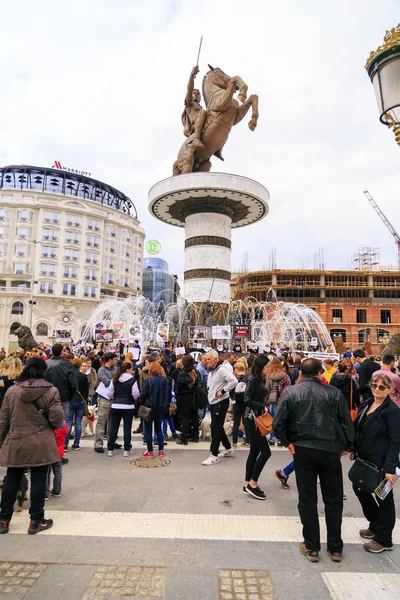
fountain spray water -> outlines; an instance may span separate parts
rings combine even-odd
[[[232,327],[231,342],[234,337],[233,330],[235,326],[246,326],[250,328],[252,338],[261,349],[268,343],[273,343],[278,346],[287,346],[292,350],[300,349],[305,351],[314,341],[322,351],[333,347],[333,343],[323,322],[316,311],[304,305],[278,301],[273,291],[269,290],[267,296],[272,300],[260,302],[250,296],[244,300],[232,300],[228,305],[203,303],[199,304],[180,302],[167,305],[156,297],[153,302],[142,296],[120,299],[115,298],[101,302],[93,313],[82,335],[82,342],[91,341],[96,323],[105,322],[108,329],[113,329],[116,323],[123,323],[127,339],[132,340],[139,338],[144,346],[156,338],[159,323],[169,323],[169,335],[174,342],[187,342],[189,326],[210,325],[216,323],[212,315],[219,315],[218,322]],[[210,330],[209,341],[211,340],[211,328]]]

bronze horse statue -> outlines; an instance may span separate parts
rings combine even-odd
[[[247,86],[239,76],[230,77],[219,68],[214,68],[209,65],[210,71],[203,77],[203,95],[206,106],[207,114],[201,136],[202,147],[185,141],[180,148],[177,159],[173,166],[173,176],[193,172],[210,172],[211,164],[210,158],[215,154],[223,160],[220,153],[228,138],[232,127],[240,122],[246,115],[250,107],[252,107],[252,115],[248,125],[253,132],[258,122],[258,96],[253,94],[246,101],[247,93]],[[239,90],[238,101],[232,97]]]

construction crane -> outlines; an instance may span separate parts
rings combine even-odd
[[[394,238],[397,248],[397,259],[399,270],[400,268],[400,237],[395,229],[386,216],[381,210],[373,198],[368,191],[369,190],[364,190],[364,194],[367,199],[374,209],[389,231],[390,231]]]

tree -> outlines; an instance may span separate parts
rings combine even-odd
[[[343,341],[342,336],[336,336],[334,340],[334,344],[336,352],[339,354],[343,354],[343,353],[345,350],[345,346]]]
[[[362,349],[368,353],[369,355],[373,354],[372,346],[370,341],[368,340],[364,342]]]

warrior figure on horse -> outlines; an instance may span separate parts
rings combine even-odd
[[[258,95],[251,95],[246,101],[247,91],[247,86],[239,76],[230,77],[218,68],[214,68],[209,65],[210,70],[203,79],[203,94],[206,107],[205,111],[201,106],[201,95],[199,90],[194,88],[194,80],[199,71],[198,65],[193,68],[189,79],[185,101],[185,108],[182,114],[182,122],[186,139],[179,151],[177,159],[173,166],[173,175],[195,172],[208,172],[211,167],[210,157],[214,155],[224,161],[221,152],[229,136],[231,128],[244,118],[251,106],[252,108],[252,115],[248,125],[253,132],[258,121]],[[238,101],[232,97],[239,90]]]

